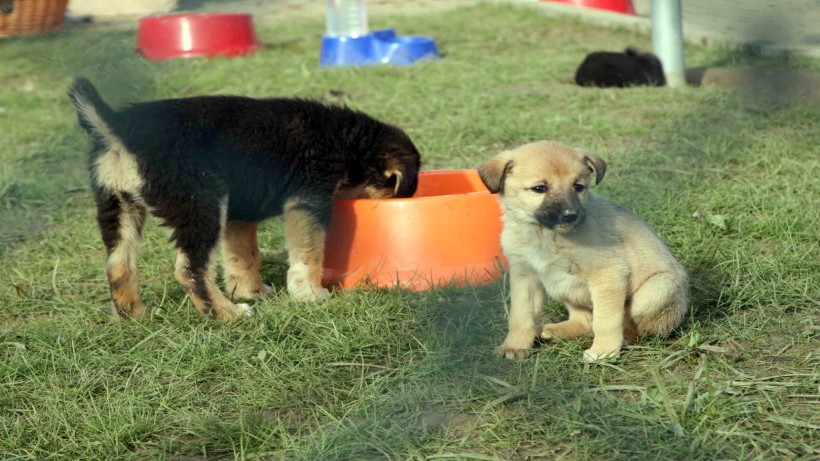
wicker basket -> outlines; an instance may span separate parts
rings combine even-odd
[[[13,9],[9,14],[0,9],[0,37],[35,34],[59,30],[62,26],[67,6],[69,0],[11,0]],[[8,0],[0,3],[7,4]]]

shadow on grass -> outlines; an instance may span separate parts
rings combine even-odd
[[[431,292],[407,294],[406,299],[418,316],[426,319],[426,326],[418,331],[418,339],[426,351],[422,360],[407,365],[402,371],[377,387],[378,391],[335,422],[302,433],[306,444],[287,453],[286,459],[322,460],[353,459],[362,460],[395,459],[436,454],[436,446],[446,446],[451,457],[469,459],[471,454],[481,455],[483,459],[550,459],[573,451],[618,460],[647,459],[683,459],[694,453],[722,456],[721,448],[694,448],[693,436],[676,435],[684,422],[658,408],[638,403],[627,395],[596,391],[606,388],[601,371],[592,371],[580,361],[582,347],[581,343],[570,342],[543,347],[527,360],[511,361],[496,357],[492,350],[503,338],[506,327],[503,312],[504,284],[465,289],[443,289]],[[258,431],[259,450],[274,437],[260,412],[225,428],[233,439],[252,440],[247,431]],[[289,431],[305,431],[303,418]],[[246,447],[253,454],[255,446]]]
[[[503,301],[499,284],[465,289],[447,288],[430,292],[406,294],[406,300],[425,326],[416,333],[426,352],[422,360],[408,365],[401,375],[382,387],[388,393],[375,396],[345,418],[314,433],[306,449],[291,453],[290,459],[381,459],[402,458],[411,453],[421,453],[428,442],[443,437],[463,438],[467,444],[471,444],[469,432],[479,419],[500,412],[508,405],[525,406],[524,400],[534,395],[558,405],[570,395],[578,393],[586,384],[579,370],[566,370],[560,379],[551,379],[552,388],[529,388],[526,382],[518,382],[510,377],[519,373],[521,368],[528,368],[527,362],[512,363],[494,356],[493,349],[505,329],[501,316]]]

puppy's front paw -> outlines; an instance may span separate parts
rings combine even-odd
[[[320,277],[311,277],[311,272],[308,266],[302,263],[296,263],[291,265],[287,275],[287,285],[288,291],[293,299],[300,301],[322,301],[330,298],[330,292],[319,284]]]
[[[262,284],[260,289],[258,293],[258,296],[262,297],[263,296],[267,296],[273,293],[273,291],[272,287],[266,284]]]
[[[504,344],[497,347],[495,351],[498,356],[513,360],[523,359],[529,356],[531,352],[531,349],[518,349],[509,347]]]
[[[323,301],[329,299],[331,295],[330,291],[325,288],[320,286],[321,287],[314,287],[313,290],[314,296],[313,301]]]
[[[232,290],[228,289],[232,296],[238,299],[249,300],[255,300],[269,295],[274,291],[271,287],[265,284],[260,283],[251,288],[242,287],[238,286]]]
[[[323,301],[327,299],[331,296],[330,292],[326,289],[320,286],[314,287],[307,283],[303,283],[295,286],[289,290],[291,295],[295,300],[308,302],[319,301]]]
[[[496,355],[510,359],[520,359],[528,357],[532,351],[532,347],[533,339],[521,339],[513,337],[507,337],[503,343],[496,348]]]
[[[249,304],[245,303],[237,303],[237,307],[239,308],[240,312],[240,317],[251,317],[255,315],[255,312],[253,308]]]
[[[589,363],[594,363],[607,360],[611,360],[616,358],[621,354],[619,349],[612,350],[606,351],[608,350],[594,350],[594,348],[591,348],[584,351],[583,358],[584,362]]]
[[[249,304],[243,303],[238,303],[227,306],[224,306],[221,310],[221,315],[216,316],[223,321],[227,322],[241,318],[246,318],[254,316],[254,310]]]

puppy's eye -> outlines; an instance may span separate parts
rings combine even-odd
[[[547,187],[548,186],[540,184],[542,185],[537,185],[530,188],[528,189],[531,191],[540,194],[542,194],[547,192]]]
[[[582,192],[586,189],[586,186],[582,184],[575,184],[574,186],[574,190],[577,192],[581,193]]]

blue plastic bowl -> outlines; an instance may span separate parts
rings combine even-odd
[[[422,59],[436,59],[440,57],[435,40],[429,37],[413,36],[397,36],[393,28],[376,31],[359,37],[344,37],[324,36],[320,56],[320,65],[325,67],[362,66],[381,64],[408,65]]]

